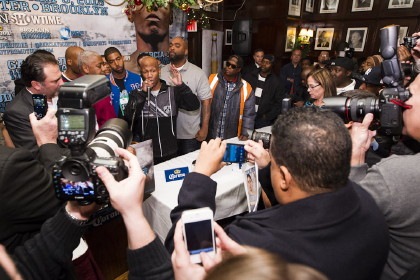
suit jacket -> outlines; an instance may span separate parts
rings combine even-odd
[[[51,172],[52,166],[57,159],[68,152],[60,148],[55,144],[46,144],[40,147],[39,157],[39,161],[35,159],[31,153],[25,149],[19,148],[11,148],[0,146],[0,243],[5,245],[11,254],[17,246],[20,245],[39,231],[44,221],[53,216],[63,203],[56,198],[52,183],[52,176]]]
[[[7,103],[6,108],[4,114],[4,122],[12,140],[16,148],[17,147],[22,147],[27,149],[31,151],[35,156],[38,151],[38,148],[34,134],[33,134],[31,125],[29,119],[29,114],[34,112],[33,107],[32,94],[24,87],[19,94],[15,96],[11,102]]]
[[[278,254],[288,261],[308,265],[322,272],[331,280],[368,280],[379,279],[387,257],[389,247],[388,232],[383,215],[370,195],[359,186],[349,180],[346,185],[332,192],[315,195],[284,205],[278,205],[239,217],[229,225],[225,229],[229,236],[241,244],[258,247]],[[205,207],[209,207],[215,210],[215,199],[217,183],[208,177],[201,174],[192,172],[185,177],[178,198],[179,205],[172,210],[171,215],[173,226],[168,235],[166,245],[169,250],[173,249],[172,239],[175,225],[184,210]],[[259,172],[269,182],[270,170],[269,166]],[[272,187],[270,183],[264,186]]]

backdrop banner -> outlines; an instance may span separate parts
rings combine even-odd
[[[95,51],[102,55],[106,48],[113,46],[117,47],[123,55],[133,53],[136,49],[136,42],[134,25],[128,21],[127,17],[123,10],[124,6],[110,6],[102,0],[41,0],[19,1],[8,1],[0,0],[0,112],[4,112],[6,102],[11,101],[14,96],[14,80],[20,79],[20,66],[25,58],[38,49],[44,49],[53,53],[59,62],[61,72],[66,70],[64,54],[67,47],[72,46],[79,46],[87,50]],[[182,35],[186,34],[186,14],[180,10],[174,10],[174,23],[170,30],[170,34]],[[168,50],[161,51],[166,55]],[[110,1],[114,4],[118,1]]]

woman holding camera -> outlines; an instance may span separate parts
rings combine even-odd
[[[306,102],[304,106],[310,106],[323,107],[324,104],[323,99],[326,97],[336,96],[337,94],[336,87],[333,80],[329,70],[324,68],[320,68],[322,69],[317,69],[312,71],[308,74],[307,79],[308,92],[310,96],[311,100]]]

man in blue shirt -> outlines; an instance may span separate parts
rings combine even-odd
[[[107,76],[110,81],[111,87],[111,96],[112,104],[114,108],[115,112],[118,117],[123,117],[125,107],[128,102],[128,95],[131,91],[140,87],[141,83],[141,79],[140,75],[130,72],[124,68],[124,59],[118,49],[114,47],[110,47],[105,50],[104,56],[111,68],[111,74]]]

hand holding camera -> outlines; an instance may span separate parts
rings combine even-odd
[[[211,139],[208,143],[205,141],[202,142],[200,151],[198,157],[196,161],[195,169],[194,171],[203,175],[210,176],[222,168],[224,164],[221,162],[226,150],[226,141],[222,141],[219,137],[215,139]]]
[[[254,141],[250,140],[248,140],[245,145],[245,150],[247,151],[248,155],[248,160],[251,162],[256,162],[259,168],[263,168],[267,166],[270,162],[271,158],[268,152],[263,146],[263,141],[261,140],[260,139],[258,143]]]
[[[371,145],[372,139],[376,134],[376,131],[369,130],[369,127],[375,116],[371,113],[368,113],[364,118],[362,123],[354,122],[352,126],[351,132],[352,144],[352,152],[351,165],[359,165],[365,162],[365,154]]]
[[[34,113],[31,113],[29,116],[30,121],[34,135],[37,141],[37,145],[40,146],[44,144],[51,143],[57,143],[58,131],[58,127],[56,115],[56,111],[52,109],[49,109],[46,114],[43,118],[38,120]]]

